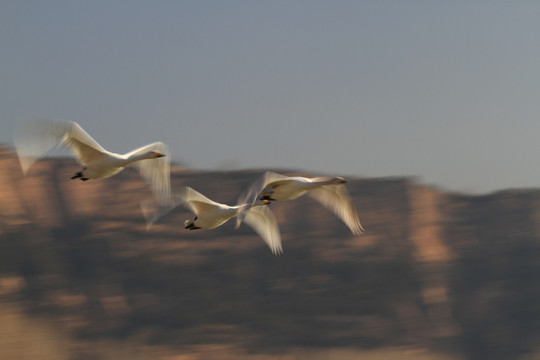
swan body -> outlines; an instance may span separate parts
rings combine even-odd
[[[84,181],[91,179],[97,180],[110,177],[118,173],[127,167],[136,163],[137,161],[153,159],[166,156],[156,150],[153,151],[148,151],[141,154],[128,156],[109,152],[104,153],[102,157],[95,160],[84,166],[83,170],[74,175],[72,179],[79,178]],[[157,147],[157,145],[152,143],[153,147]]]
[[[357,212],[345,187],[346,180],[340,177],[317,177],[313,178],[299,177],[291,177],[271,172],[265,172],[244,194],[239,197],[239,203],[257,204],[258,203],[268,204],[274,201],[284,201],[293,200],[305,194],[307,194],[320,203],[335,213],[349,228],[354,235],[360,235],[364,230],[358,218]],[[239,215],[236,225],[238,227],[243,219]]]
[[[274,216],[268,207],[249,204],[243,204],[232,206],[215,202],[211,200],[189,187],[184,187],[176,196],[184,206],[190,210],[197,216],[192,220],[185,220],[184,225],[185,229],[193,230],[200,229],[213,229],[222,225],[230,219],[240,214],[244,214],[246,223],[252,227],[264,240],[274,254],[278,254],[282,252],[281,240],[279,230]]]
[[[143,146],[125,154],[118,154],[106,150],[88,134],[75,122],[56,120],[46,120],[33,123],[18,135],[15,140],[15,145],[23,173],[27,173],[33,163],[54,147],[68,147],[72,152],[77,162],[83,166],[82,170],[74,175],[71,179],[80,179],[84,181],[91,179],[96,180],[108,178],[118,173],[128,166],[136,166],[144,180],[148,183],[157,202],[164,203],[170,201],[170,167],[169,158],[164,154],[168,152],[168,148],[162,141]]]

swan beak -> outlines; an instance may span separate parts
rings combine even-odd
[[[337,179],[339,183],[347,183],[347,181],[343,178],[342,177],[338,177]]]
[[[270,204],[270,201],[266,199],[263,200],[264,205],[266,205]]]
[[[166,155],[158,151],[154,151],[154,154],[156,158],[162,157],[166,156]]]

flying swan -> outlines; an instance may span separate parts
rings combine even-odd
[[[313,178],[299,177],[291,177],[268,171],[263,174],[258,180],[239,197],[239,203],[255,204],[259,203],[268,204],[272,201],[285,201],[295,199],[305,194],[307,194],[324,206],[334,212],[349,228],[354,235],[360,235],[364,230],[358,218],[357,212],[349,194],[345,187],[346,180],[340,177],[317,177]],[[243,219],[241,214],[236,221],[237,228]]]
[[[79,164],[83,166],[82,170],[73,175],[70,179],[79,179],[83,181],[91,179],[103,179],[115,175],[128,166],[134,166],[139,170],[140,174],[150,187],[154,198],[160,205],[170,202],[170,165],[169,158],[165,155],[168,151],[168,146],[161,142],[146,145],[125,154],[118,154],[107,151],[88,134],[75,122],[56,120],[35,121],[20,131],[15,139],[15,146],[23,173],[26,174],[33,163],[54,147],[68,147]]]
[[[184,225],[185,229],[193,230],[200,229],[213,229],[222,225],[230,219],[242,213],[245,216],[244,220],[249,225],[258,233],[270,248],[273,254],[277,255],[282,252],[282,248],[280,235],[276,220],[272,212],[265,206],[246,204],[231,206],[215,202],[189,187],[184,187],[176,194],[176,198],[187,208],[195,214],[194,220],[185,220]]]

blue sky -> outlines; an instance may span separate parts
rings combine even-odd
[[[540,40],[540,3],[536,1],[265,1],[12,1],[0,2],[0,143],[11,143],[14,124],[29,117],[51,117],[76,121],[107,149],[121,153],[158,139],[170,145],[172,160],[199,169],[286,168],[353,177],[418,176],[422,182],[457,191],[484,192],[507,188],[540,186]]]

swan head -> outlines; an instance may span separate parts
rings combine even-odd
[[[193,230],[198,229],[202,229],[199,227],[195,226],[195,220],[197,219],[191,220],[187,219],[189,220],[185,220],[184,225],[185,229]]]
[[[346,183],[347,181],[342,177],[336,177],[335,179],[334,177],[334,182],[339,184],[340,183]]]

